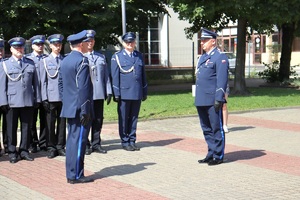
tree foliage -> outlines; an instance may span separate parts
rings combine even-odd
[[[295,31],[299,30],[299,19],[300,15],[299,11],[300,2],[297,0],[286,1],[282,0],[250,0],[246,1],[232,0],[224,0],[206,1],[202,0],[198,1],[186,0],[170,0],[170,3],[173,8],[179,15],[180,19],[188,20],[191,24],[191,26],[185,28],[187,36],[190,37],[201,29],[201,27],[215,28],[216,30],[220,30],[228,26],[229,20],[243,24],[238,24],[238,33],[237,38],[238,42],[237,51],[237,59],[233,93],[245,93],[246,89],[244,73],[245,69],[245,59],[246,33],[251,34],[253,30],[257,31],[259,33],[272,33],[274,24],[283,29],[283,38],[281,65],[285,65],[285,67],[281,66],[281,70],[285,78],[288,78],[291,53],[291,44]],[[289,27],[288,25],[293,25],[293,29],[288,29],[286,34],[284,28]]]
[[[66,37],[71,34],[78,32],[84,29],[92,29],[96,31],[97,48],[104,47],[108,44],[117,44],[116,36],[122,35],[122,17],[121,0],[13,0],[0,0],[0,11],[1,15],[0,22],[0,35],[7,40],[16,36],[21,36],[27,39],[34,35],[40,34],[49,35],[56,33],[61,33]],[[148,0],[147,2],[135,0],[126,0],[126,16],[127,22],[126,26],[128,31],[136,31],[149,25],[146,22],[149,16],[159,13],[167,13],[165,6],[166,1]]]

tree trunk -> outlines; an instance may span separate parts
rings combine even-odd
[[[290,73],[290,65],[292,49],[292,44],[294,39],[295,25],[294,23],[286,23],[281,26],[282,30],[282,45],[280,63],[279,74],[279,78],[281,82],[290,80],[289,79]]]
[[[235,70],[234,83],[234,87],[231,93],[234,94],[246,95],[250,93],[247,89],[246,87],[245,76],[245,64],[246,36],[246,28],[247,20],[245,19],[238,19],[237,41],[237,57]]]

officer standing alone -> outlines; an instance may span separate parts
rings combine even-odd
[[[132,32],[127,32],[122,37],[124,49],[116,53],[112,56],[111,63],[112,82],[113,88],[114,100],[119,103],[117,107],[118,113],[119,133],[123,149],[127,151],[137,151],[141,149],[136,145],[136,134],[138,118],[141,104],[141,101],[145,101],[147,98],[147,84],[145,71],[145,67],[142,53],[135,50],[136,42],[136,35]]]
[[[91,182],[94,180],[84,176],[84,159],[88,135],[93,115],[93,88],[89,71],[89,66],[88,59],[83,54],[87,52],[87,32],[85,30],[74,35],[70,35],[67,39],[71,46],[72,51],[65,57],[61,65],[59,79],[59,89],[63,104],[61,116],[67,118],[68,133],[66,147],[66,172],[67,182],[71,184]]]
[[[64,36],[60,34],[54,34],[50,36],[49,35],[48,40],[52,51],[50,55],[42,60],[42,63],[40,67],[41,89],[42,102],[46,115],[46,121],[48,136],[48,142],[47,147],[48,153],[47,158],[53,158],[58,155],[65,156],[66,132],[66,119],[60,117],[62,106],[62,102],[59,95],[58,81],[59,77],[58,73],[63,57],[60,53],[62,47],[62,43]]]
[[[30,130],[32,123],[32,118],[34,109],[34,105],[38,104],[40,99],[39,86],[36,68],[35,67],[34,61],[28,58],[24,57],[24,51],[25,39],[21,37],[16,37],[9,40],[10,48],[12,56],[1,63],[0,70],[0,106],[6,112],[8,143],[8,152],[10,160],[10,163],[16,163],[18,160],[18,155],[22,159],[29,161],[35,160],[30,156],[28,151],[30,143]],[[18,153],[16,148],[17,142],[17,135],[18,123],[19,119],[21,124],[21,138]]]
[[[110,104],[112,93],[111,85],[109,77],[109,73],[107,65],[105,56],[98,52],[94,51],[95,39],[96,32],[93,30],[87,30],[88,44],[88,52],[84,55],[89,59],[90,73],[92,79],[93,87],[93,92],[94,114],[94,118],[92,122],[91,131],[91,142],[88,141],[87,144],[86,154],[88,155],[92,152],[103,153],[108,153],[101,145],[101,130],[103,125],[104,111],[104,100],[106,99],[108,105]]]
[[[229,65],[227,56],[219,51],[216,46],[217,33],[202,28],[201,35],[201,41],[202,49],[206,52],[199,59],[196,71],[196,86],[195,105],[197,109],[201,125],[206,142],[208,146],[208,152],[205,158],[197,162],[202,163],[206,163],[209,165],[217,165],[222,163],[224,158],[225,138],[222,122],[222,105],[225,101],[225,94],[228,78],[228,67]]]

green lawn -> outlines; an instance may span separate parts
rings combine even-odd
[[[140,110],[139,120],[162,118],[171,117],[193,115],[198,114],[194,105],[194,97],[192,97],[191,91],[172,91],[170,92],[155,92],[149,93],[147,101],[142,102],[141,112]],[[252,94],[249,96],[229,96],[228,103],[228,107],[229,111],[242,111],[258,109],[286,107],[293,106],[300,106],[300,90],[284,88],[248,88]],[[105,105],[104,121],[117,121],[117,105],[114,101],[109,106]]]

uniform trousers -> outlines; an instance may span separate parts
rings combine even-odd
[[[119,133],[122,145],[123,146],[127,146],[136,142],[136,133],[138,118],[139,113],[141,104],[141,100],[125,100],[121,99],[118,103],[118,117]]]
[[[48,138],[48,131],[46,127],[46,113],[44,108],[42,104],[39,104],[38,108],[35,108],[34,110],[32,127],[31,128],[31,143],[32,147],[37,146],[38,143],[39,145],[39,147],[42,148],[47,148]],[[37,130],[37,126],[38,116],[39,118],[39,125],[40,129],[39,136],[38,138]]]
[[[46,112],[46,120],[48,131],[48,150],[52,150],[56,149],[61,150],[59,149],[64,149],[66,144],[66,120],[65,118],[61,118],[60,115],[62,107],[62,102],[49,102],[49,104],[50,112]]]
[[[206,156],[206,158],[214,158],[222,160],[224,156],[225,140],[225,135],[223,130],[222,115],[222,107],[217,113],[215,110],[214,106],[197,106],[198,115],[200,119],[200,124],[202,128],[205,139],[208,146],[208,152]]]
[[[91,141],[88,140],[87,143],[87,148],[90,148],[91,145],[93,149],[95,149],[101,145],[101,135],[100,137],[102,126],[103,126],[104,112],[104,100],[102,99],[100,100],[95,100],[93,101],[94,105],[93,110],[94,108],[94,118],[92,122],[91,131]]]
[[[30,131],[32,122],[32,118],[34,109],[33,107],[22,107],[18,108],[10,108],[6,116],[7,122],[7,129],[8,145],[8,149],[9,157],[17,156],[16,146],[17,144],[17,138],[18,120],[20,120],[21,135],[19,149],[19,153],[21,157],[28,155],[28,149],[30,145]]]
[[[80,122],[80,120],[79,113],[77,113],[75,118],[68,118],[67,121],[68,134],[67,138],[66,147],[66,175],[67,179],[71,179],[72,180],[81,178],[84,174],[84,160],[87,140],[90,127],[90,124],[86,126],[82,126]]]
[[[7,149],[8,148],[7,143],[7,126],[6,117],[6,113],[4,113],[1,109],[0,112],[0,120],[2,115],[2,140],[4,148],[5,149]],[[0,150],[1,148],[1,141],[0,143]]]

